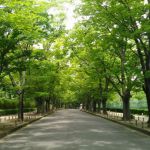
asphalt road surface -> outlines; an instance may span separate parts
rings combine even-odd
[[[0,140],[0,150],[150,150],[150,137],[141,133],[127,128],[123,126],[101,118],[87,114],[78,110],[60,110],[53,114],[31,124],[15,132]]]

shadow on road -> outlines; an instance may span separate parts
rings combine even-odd
[[[101,118],[95,117],[80,111],[76,110],[61,110],[50,116],[44,118],[26,127],[7,137],[0,141],[0,150],[58,150],[149,150],[150,144],[150,137],[145,135],[129,129],[120,125],[116,124]]]

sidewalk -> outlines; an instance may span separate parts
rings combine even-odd
[[[106,115],[98,113],[88,112],[90,111],[84,111],[93,115],[95,115],[111,121],[118,123],[125,126],[129,128],[131,128],[138,131],[142,132],[148,135],[150,135],[150,129],[147,125],[148,116],[147,118],[147,116],[139,115],[133,115],[134,117],[132,120],[128,121],[123,121],[122,118],[123,114],[122,113],[112,112],[108,111],[108,114]]]
[[[4,116],[0,116],[0,138],[1,138],[14,131],[22,127],[27,125],[28,124],[41,118],[47,115],[48,114],[37,114],[34,112],[30,112],[28,113],[24,113],[24,121],[22,122],[18,121],[18,119],[17,115],[10,115]]]

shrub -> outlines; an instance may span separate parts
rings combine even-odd
[[[0,109],[17,109],[18,107],[18,99],[17,98],[13,99],[4,98],[0,98]],[[35,105],[33,100],[28,99],[24,101],[24,107],[27,108],[35,108]]]
[[[148,110],[136,109],[131,109],[131,114],[137,114],[142,115],[140,114],[147,115],[148,115]],[[119,108],[107,108],[108,111],[120,112],[121,114],[123,111],[123,110]]]
[[[18,113],[18,109],[0,109],[0,115],[4,115],[17,114]],[[24,112],[30,112],[36,110],[33,108],[26,108],[25,107]]]

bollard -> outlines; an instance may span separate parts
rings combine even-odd
[[[120,119],[119,112],[118,114],[118,121]]]
[[[15,128],[17,125],[17,120],[15,120]]]
[[[139,120],[139,115],[138,117],[138,122]]]
[[[142,128],[144,128],[144,122],[142,120]]]
[[[143,116],[142,123],[142,128],[144,128],[144,118]]]
[[[137,127],[137,120],[135,120],[135,123]]]

